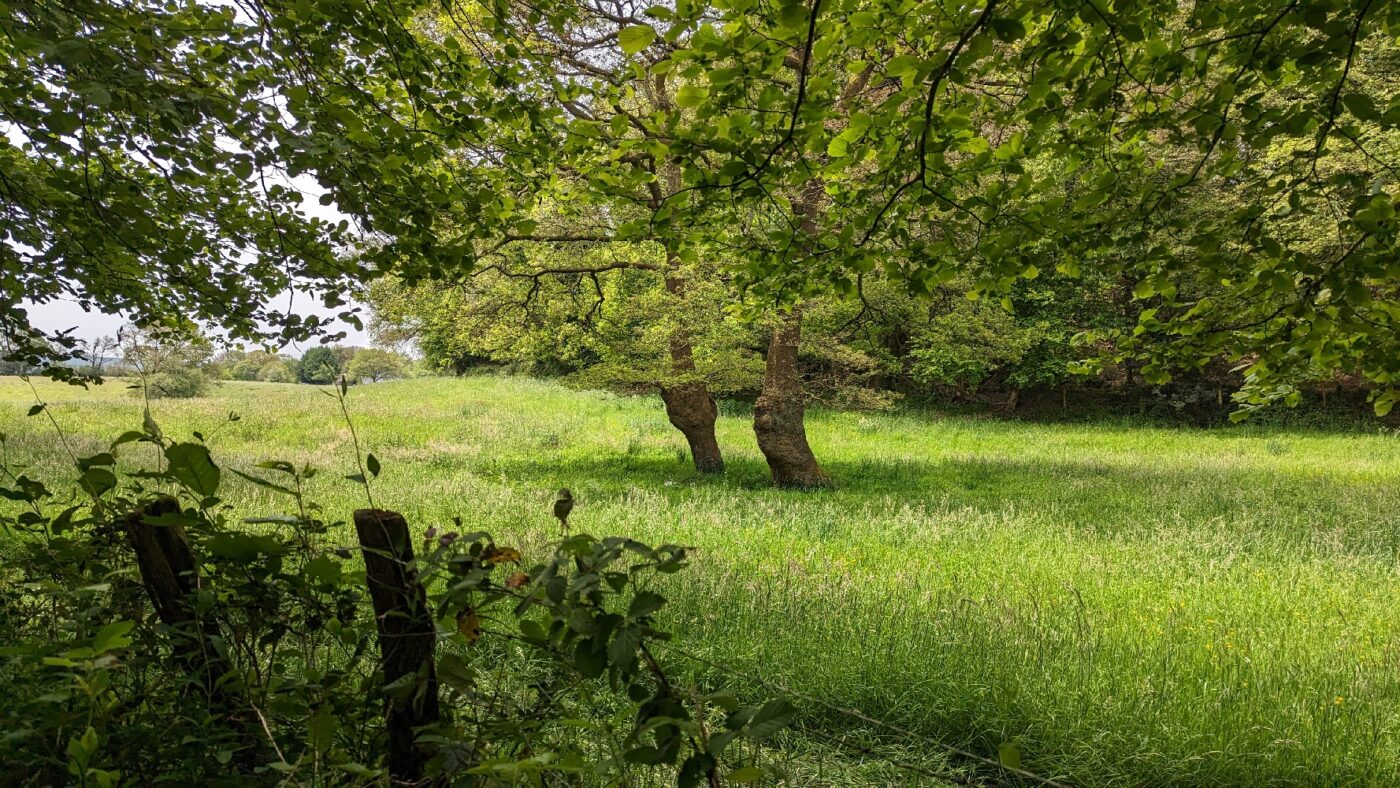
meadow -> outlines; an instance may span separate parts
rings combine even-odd
[[[1334,432],[1249,426],[1212,429],[1159,428],[1121,422],[1049,425],[911,412],[880,414],[814,411],[807,422],[811,443],[838,486],[817,494],[771,490],[743,407],[727,405],[718,431],[730,468],[722,479],[694,480],[683,443],[654,398],[582,392],[524,378],[401,380],[352,388],[348,400],[360,441],[384,466],[372,489],[377,504],[403,512],[413,526],[488,530],[530,554],[560,535],[548,509],[557,487],[574,490],[576,529],[696,546],[694,565],[667,580],[667,619],[678,649],[726,669],[672,655],[694,681],[782,685],[801,695],[801,734],[789,739],[808,783],[915,784],[925,779],[903,766],[938,768],[945,762],[929,738],[992,756],[1012,745],[1026,768],[1078,784],[1395,784],[1400,781],[1400,534],[1400,437],[1380,430]],[[285,459],[321,468],[309,494],[335,519],[365,505],[365,490],[341,477],[356,470],[351,437],[334,401],[305,385],[225,383],[200,400],[154,402],[153,415],[168,435],[202,432],[222,464],[244,470],[260,459]],[[141,421],[141,403],[116,382],[90,389],[35,383],[74,452],[92,454]],[[0,378],[0,424],[7,463],[28,465],[30,476],[59,479],[70,473],[64,449],[46,419],[25,417],[35,393],[18,379]],[[287,505],[261,488],[238,481],[224,496],[242,515],[265,515]],[[829,707],[853,708],[907,733],[860,722]],[[123,463],[140,463],[149,447],[126,446]]]

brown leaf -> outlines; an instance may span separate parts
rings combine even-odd
[[[479,619],[474,608],[468,607],[461,611],[457,617],[457,622],[458,630],[468,639],[469,643],[474,643],[479,639],[481,632]]]
[[[483,563],[487,566],[503,563],[515,563],[520,561],[521,555],[519,551],[513,548],[506,547],[502,548],[493,545],[485,550],[482,556]]]
[[[515,572],[508,577],[505,583],[506,589],[516,589],[522,587],[529,582],[530,576],[524,572]]]

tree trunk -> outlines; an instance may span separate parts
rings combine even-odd
[[[720,473],[725,469],[715,430],[718,412],[716,402],[704,382],[695,377],[695,366],[689,336],[683,329],[678,329],[670,338],[671,370],[676,379],[674,385],[661,386],[661,394],[670,423],[683,433],[688,443],[696,471],[701,474]],[[666,288],[676,298],[684,298],[685,282],[680,277],[668,274],[666,278]]]
[[[754,429],[760,449],[768,462],[774,484],[780,487],[807,489],[830,486],[830,480],[820,467],[807,441],[804,422],[805,407],[798,361],[801,325],[800,308],[783,317],[773,332],[768,351],[762,391],[754,406]]]
[[[661,394],[670,423],[683,433],[688,443],[696,472],[702,474],[723,473],[724,463],[716,435],[717,406],[704,383],[693,382],[673,387],[662,387]]]
[[[439,695],[434,666],[435,628],[424,590],[412,569],[413,548],[404,516],[375,508],[354,511],[354,521],[365,559],[367,582],[375,613],[378,630],[384,685],[391,685],[406,676],[418,676],[412,687],[385,696],[385,710],[389,774],[394,782],[417,783],[421,778],[429,755],[416,745],[416,729],[441,721]]]

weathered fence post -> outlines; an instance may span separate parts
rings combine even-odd
[[[383,679],[386,686],[412,674],[418,677],[411,692],[386,694],[385,715],[389,746],[388,763],[391,779],[403,782],[416,782],[421,779],[428,755],[415,744],[415,729],[438,722],[440,718],[438,690],[434,667],[435,627],[424,589],[412,569],[413,549],[405,518],[397,513],[373,508],[354,511],[354,521],[366,564],[367,583],[375,613],[380,645]]]
[[[163,623],[172,630],[176,653],[194,674],[212,701],[226,701],[226,693],[219,681],[228,671],[227,659],[213,646],[220,636],[217,621],[198,619],[187,597],[199,588],[198,565],[183,529],[177,525],[155,525],[147,520],[180,513],[180,506],[174,498],[160,498],[127,516],[125,524],[127,534],[136,556],[141,577],[157,614]]]

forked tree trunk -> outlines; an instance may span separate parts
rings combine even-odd
[[[798,359],[801,329],[801,309],[795,309],[789,315],[783,316],[773,332],[768,351],[762,391],[754,406],[754,429],[759,446],[769,465],[773,483],[779,487],[808,489],[830,486],[830,480],[820,467],[808,443],[804,423],[805,405]]]
[[[365,559],[367,582],[375,614],[381,653],[381,666],[385,685],[393,684],[407,676],[417,676],[410,689],[385,696],[385,709],[389,774],[393,782],[416,783],[421,779],[429,755],[416,744],[417,729],[440,721],[441,715],[434,663],[435,627],[424,589],[412,569],[413,549],[405,518],[398,513],[374,509],[361,509],[354,512],[354,522]]]
[[[683,328],[673,333],[670,339],[671,372],[676,378],[676,384],[661,387],[661,394],[670,423],[683,433],[688,443],[696,471],[701,474],[720,473],[725,469],[715,430],[718,412],[716,402],[704,382],[695,377],[695,367],[689,335]],[[685,282],[678,276],[666,275],[666,287],[673,296],[684,298]]]

